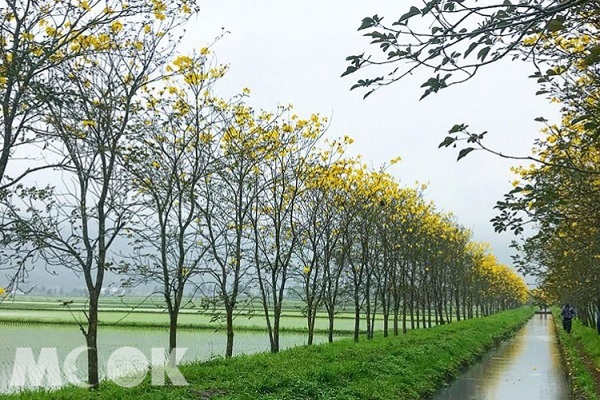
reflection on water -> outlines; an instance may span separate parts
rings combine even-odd
[[[1,334],[0,347],[0,393],[15,391],[15,387],[10,385],[13,374],[17,348],[31,348],[35,363],[39,362],[41,348],[56,349],[58,368],[48,368],[46,376],[40,378],[38,383],[33,383],[28,378],[26,386],[52,386],[52,383],[66,384],[63,364],[69,353],[85,344],[84,338],[77,328],[72,326],[32,325],[0,325]],[[165,348],[168,344],[168,329],[136,329],[99,327],[100,368],[102,375],[106,376],[106,366],[110,355],[119,349],[126,346],[133,347],[141,352],[140,358],[148,361],[152,359],[152,348]],[[178,347],[187,348],[183,361],[205,360],[223,355],[226,347],[226,337],[224,332],[216,332],[208,330],[179,330],[178,335]],[[235,333],[234,351],[235,355],[269,351],[269,342],[267,332],[258,332],[240,331]],[[280,343],[281,349],[306,344],[306,334],[281,333]],[[77,357],[75,375],[85,381],[86,373],[86,356],[84,352]],[[326,335],[315,335],[315,343],[326,342]],[[26,368],[17,364],[17,370],[23,374]]]
[[[515,337],[488,355],[485,359],[461,376],[457,381],[434,396],[434,400],[561,400],[570,399],[570,390],[564,373],[561,366],[555,337],[554,324],[550,315],[536,315]]]

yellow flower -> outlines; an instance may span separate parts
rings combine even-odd
[[[118,21],[114,21],[110,26],[111,31],[116,34],[122,30],[123,30],[124,25],[120,22]]]
[[[523,41],[522,41],[525,46],[532,46],[539,40],[539,36],[537,35],[532,35],[534,36],[530,36],[523,39]]]
[[[303,269],[303,272],[305,275],[310,273],[311,269],[309,266],[305,266]]]
[[[96,126],[96,122],[91,120],[83,120],[82,123],[83,126],[86,127],[94,127]]]
[[[193,60],[188,56],[182,55],[176,58],[173,62],[173,64],[181,70],[182,69],[189,68],[193,64]]]
[[[79,3],[79,7],[86,11],[90,11],[91,9],[89,2],[86,0],[84,0]]]
[[[0,296],[2,296],[6,294],[6,290],[2,287],[0,287]]]
[[[22,33],[21,37],[26,41],[33,41],[34,37],[34,35],[33,34],[29,32],[24,32],[26,33]]]
[[[56,28],[51,26],[49,26],[45,28],[45,33],[49,36],[55,36],[58,32]]]

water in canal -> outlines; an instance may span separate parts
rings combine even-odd
[[[433,397],[434,400],[565,400],[571,398],[569,385],[561,365],[558,347],[556,340],[554,323],[551,315],[537,315],[522,328],[513,339],[503,344],[487,356],[481,362],[470,369],[456,381]]]

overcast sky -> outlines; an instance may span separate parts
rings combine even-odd
[[[449,128],[455,123],[466,122],[477,132],[488,130],[487,144],[505,153],[527,155],[541,127],[533,118],[543,115],[553,120],[558,110],[536,94],[536,82],[526,77],[533,72],[529,64],[509,61],[491,65],[470,81],[417,101],[423,92],[419,87],[428,75],[424,73],[383,89],[362,100],[364,92],[348,90],[357,77],[339,78],[347,66],[345,57],[368,50],[368,41],[357,29],[363,17],[378,14],[393,20],[403,14],[415,0],[398,1],[312,0],[295,1],[269,0],[201,0],[201,13],[190,21],[180,52],[198,50],[208,44],[225,29],[229,33],[211,48],[218,62],[230,65],[230,71],[216,88],[219,95],[226,97],[240,92],[245,86],[252,90],[249,103],[256,108],[273,109],[279,104],[293,104],[298,115],[317,113],[330,117],[329,137],[351,136],[355,141],[349,150],[352,155],[360,154],[375,168],[400,155],[403,161],[387,170],[407,186],[415,186],[415,180],[429,185],[425,195],[441,210],[454,213],[461,224],[473,231],[475,240],[490,242],[500,262],[511,265],[509,244],[514,237],[511,233],[495,234],[489,220],[496,215],[493,207],[511,187],[514,177],[508,169],[516,163],[477,151],[456,163],[457,149],[437,149]],[[68,277],[63,274],[55,277],[36,271],[46,286],[64,285]],[[75,286],[80,286],[80,280],[72,277]]]
[[[362,101],[363,92],[349,90],[356,77],[339,78],[346,67],[345,57],[368,50],[368,41],[357,29],[363,17],[378,14],[394,20],[407,11],[414,1],[303,0],[299,1],[262,0],[202,0],[200,15],[189,23],[181,51],[198,49],[206,45],[224,29],[229,32],[212,49],[219,63],[230,64],[230,72],[217,88],[218,94],[231,95],[248,86],[252,91],[249,103],[257,108],[273,109],[276,105],[292,103],[299,115],[318,113],[331,117],[330,137],[349,135],[355,140],[350,153],[360,154],[375,167],[400,155],[403,161],[388,170],[406,185],[414,185],[415,181],[430,184],[425,196],[442,210],[454,213],[462,225],[473,230],[476,240],[491,242],[495,253],[503,263],[511,264],[509,245],[513,234],[495,234],[489,221],[495,214],[492,208],[502,195],[512,188],[511,183],[515,178],[508,169],[516,163],[478,152],[457,163],[455,149],[437,149],[448,129],[456,122],[466,122],[476,131],[489,130],[488,144],[506,153],[527,155],[541,127],[533,118],[544,115],[552,120],[557,111],[546,99],[535,95],[538,86],[528,77],[533,71],[530,65],[520,62],[502,62],[485,69],[473,80],[418,101],[423,91],[419,87],[427,74],[418,75],[381,90]]]

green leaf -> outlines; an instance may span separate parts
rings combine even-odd
[[[359,31],[365,29],[372,27],[376,25],[376,20],[375,22],[374,18],[368,17],[364,18],[363,18],[362,22],[359,28],[358,29]]]
[[[475,149],[471,147],[470,147],[468,148],[467,148],[460,150],[457,160],[458,161],[465,157],[467,155]]]
[[[464,58],[465,58],[480,44],[477,42],[472,42],[469,46],[467,50],[466,50],[464,54]]]
[[[432,90],[430,89],[426,89],[428,90],[425,90],[421,97],[420,96],[419,101],[423,99],[428,96],[428,95],[432,93]]]
[[[590,66],[600,61],[600,46],[597,46],[590,49],[590,54],[585,57],[584,61],[587,66]]]
[[[420,15],[422,13],[421,12],[417,7],[413,6],[412,5],[410,9],[408,12],[401,16],[399,20],[398,19],[398,23],[400,23],[416,15]]]
[[[481,61],[485,61],[484,60],[488,54],[491,48],[490,46],[486,46],[479,51],[477,55],[477,59],[480,59]]]
[[[467,143],[476,143],[479,139],[479,135],[475,134],[470,134],[469,138],[467,139]]]
[[[352,66],[348,66],[346,71],[340,76],[343,77],[352,73],[353,73],[358,70],[358,67]]]
[[[556,32],[563,30],[564,30],[565,26],[564,25],[560,20],[556,19],[553,19],[548,22],[547,27],[548,31],[553,33]]]
[[[574,125],[575,124],[579,123],[586,120],[591,116],[588,115],[583,115],[572,119],[570,123]]]
[[[449,136],[447,136],[444,140],[444,141],[439,144],[438,148],[444,147],[448,147],[452,144],[457,140],[457,138]]]
[[[453,133],[461,131],[465,129],[466,127],[466,125],[462,124],[455,124],[449,131],[450,134]]]
[[[376,89],[372,89],[363,96],[363,100],[365,99],[372,94],[375,90]]]

